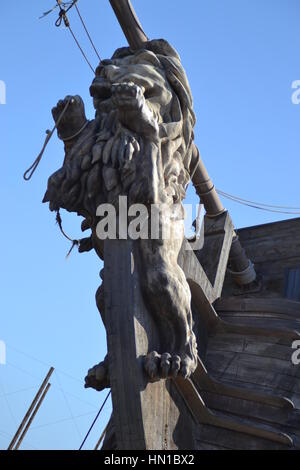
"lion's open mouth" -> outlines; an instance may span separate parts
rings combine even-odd
[[[92,83],[90,87],[90,94],[92,97],[102,101],[111,98],[112,94],[111,88],[112,84],[106,79],[102,77],[97,76]],[[150,87],[148,83],[144,83],[139,86],[142,86],[144,90],[144,95],[146,99],[148,99],[157,94],[156,87],[152,86]],[[135,84],[137,81],[135,79]]]

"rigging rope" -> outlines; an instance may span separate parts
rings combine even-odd
[[[66,11],[69,11],[70,8],[72,8],[77,1],[77,0],[73,1],[65,2],[61,2],[61,4],[65,9],[65,7],[70,5],[70,7],[69,9],[68,7]],[[58,6],[58,2],[53,8],[43,13],[43,15],[38,18],[41,19],[53,12],[59,5]]]
[[[95,71],[82,48],[73,31],[70,25],[70,24],[69,20],[67,16],[67,12],[76,4],[77,0],[74,1],[70,7],[66,10],[62,7],[61,2],[61,0],[57,0],[57,4],[60,10],[59,12],[59,16],[55,23],[56,26],[59,27],[61,26],[62,22],[63,21],[65,25],[69,30],[74,40],[85,60],[92,71],[95,75]]]
[[[63,110],[57,120],[52,130],[47,130],[46,133],[47,135],[41,151],[35,160],[29,168],[25,172],[23,176],[25,181],[29,181],[33,175],[37,168],[40,162],[46,148],[54,132],[57,128],[69,106],[73,99],[72,96],[67,102]],[[74,247],[80,245],[80,240],[70,238],[65,232],[62,225],[62,219],[58,208],[56,212],[56,221],[63,236],[72,243],[71,247],[67,253],[66,258],[68,258],[72,251]],[[86,126],[89,122],[88,120],[83,127],[74,135],[71,137],[73,138],[79,134]]]
[[[234,202],[250,207],[268,212],[269,212],[292,215],[300,215],[300,207],[283,206],[279,206],[261,203],[252,201],[235,196],[218,189],[217,188],[217,193],[221,196],[226,198]],[[284,210],[278,210],[281,209],[291,209],[286,211]]]
[[[82,448],[86,441],[92,429],[101,413],[105,405],[105,404],[109,397],[111,393],[111,390],[110,390],[107,395],[105,399],[100,408],[100,409],[92,423],[81,445],[79,448],[79,450],[82,450]]]
[[[62,387],[59,377],[59,375],[55,373],[55,376],[58,384],[58,388],[59,388],[64,399],[66,406],[68,409],[70,416],[70,420],[71,420],[78,435],[80,440],[81,440],[82,436],[79,429],[78,425],[73,413],[68,399]]]
[[[78,248],[80,244],[80,240],[70,238],[65,232],[62,225],[62,220],[59,209],[56,212],[56,221],[63,236],[72,243],[71,247],[68,252],[66,256],[67,259],[75,246],[78,246]]]
[[[218,190],[219,193],[225,196],[229,196],[236,199],[237,200],[248,203],[269,208],[284,209],[296,210],[300,211],[300,207],[285,206],[273,205],[262,203],[256,202],[238,197],[225,192],[220,190]]]
[[[83,26],[91,44],[100,62],[101,62],[101,58],[98,52],[90,35],[83,19],[81,15],[78,7],[76,3],[75,6],[75,8],[77,12],[81,22]]]
[[[57,4],[50,10],[44,13],[42,18],[52,12],[55,8],[59,7],[59,16],[55,23],[57,27],[61,26],[62,20],[69,30],[77,46],[92,72],[95,74],[95,71],[82,48],[71,27],[66,13],[74,6],[84,29],[93,48],[100,62],[101,60],[100,56],[92,39],[77,5],[78,0],[74,0],[69,2],[64,2],[61,0],[56,0]],[[291,215],[300,215],[300,207],[280,206],[256,202],[238,197],[218,189],[217,188],[217,193],[221,196],[237,203],[253,208],[269,212]],[[42,150],[34,162],[23,175],[25,180],[29,180],[35,171],[41,159],[47,145],[59,123],[69,103],[69,101],[52,131],[46,130],[47,135]],[[62,233],[72,244],[72,245],[67,255],[68,258],[75,245],[79,245],[80,241],[72,239],[66,235],[62,227],[61,216],[57,210],[56,220]],[[196,166],[193,173],[197,170],[197,164]]]
[[[95,73],[95,71],[93,67],[87,57],[85,53],[79,43],[69,23],[68,28],[74,40],[82,54],[89,67],[93,73],[94,75]]]
[[[35,160],[32,164],[25,172],[23,176],[24,180],[29,181],[33,175],[37,168],[40,162],[46,148],[55,130],[56,130],[59,125],[73,98],[70,98],[67,102],[63,110],[55,123],[55,124],[52,130],[47,129],[46,132],[46,137],[41,151]]]

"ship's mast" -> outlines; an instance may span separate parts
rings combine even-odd
[[[213,183],[209,177],[201,158],[198,149],[194,143],[193,148],[193,169],[192,181],[199,197],[205,208],[207,216],[211,218],[215,218],[226,211],[221,201]],[[109,0],[130,47],[135,50],[141,48],[145,42],[149,40],[143,29],[131,3],[130,0]],[[233,236],[233,241],[229,259],[231,269],[231,273],[236,282],[241,285],[251,284],[256,278],[256,273],[253,265],[247,256],[239,241],[238,237],[234,231]]]
[[[138,49],[142,46],[144,42],[148,41],[148,38],[145,33],[139,21],[130,1],[131,0],[110,0],[110,3],[115,13],[119,23],[122,29],[130,47],[133,49]]]

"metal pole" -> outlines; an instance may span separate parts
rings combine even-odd
[[[34,410],[24,430],[16,444],[13,450],[18,450],[25,436],[35,417],[43,401],[51,386],[51,385],[52,384],[48,383],[43,393]]]
[[[26,424],[39,399],[43,392],[43,391],[47,384],[55,368],[51,367],[36,395],[33,401],[23,419],[19,427],[10,444],[8,448],[8,450],[12,450],[17,440]]]

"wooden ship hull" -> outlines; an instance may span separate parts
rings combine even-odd
[[[198,347],[198,367],[189,380],[179,377],[151,383],[145,376],[142,359],[153,349],[157,335],[157,328],[144,303],[137,269],[139,258],[131,241],[106,241],[104,251],[105,277],[105,297],[109,363],[113,408],[113,413],[102,449],[190,450],[219,449],[300,449],[300,392],[299,381],[300,367],[292,363],[293,342],[300,339],[300,219],[247,228],[235,232],[229,214],[225,211],[202,162],[198,151],[195,146],[193,151],[198,162],[191,178],[206,213],[204,220],[204,245],[201,250],[189,250],[191,241],[184,240],[178,263],[184,272],[191,291],[194,326]],[[132,49],[142,48],[147,38],[128,0],[116,1],[110,0],[123,31]],[[117,289],[120,294],[117,299],[113,294]]]
[[[109,309],[108,345],[113,354],[110,359],[112,382],[113,414],[103,449],[191,450],[224,449],[300,449],[300,367],[292,363],[292,342],[300,338],[300,302],[292,299],[299,295],[299,290],[288,285],[290,275],[300,264],[300,219],[242,229],[238,233],[257,269],[258,280],[247,287],[237,287],[228,271],[223,285],[231,242],[231,221],[227,214],[218,218],[218,225],[212,234],[210,220],[206,218],[206,234],[204,248],[198,252],[182,250],[179,261],[184,270],[192,291],[193,314],[199,350],[198,368],[189,380],[178,378],[149,383],[145,377],[142,366],[142,358],[151,346],[151,338],[155,333],[155,327],[151,322],[140,295],[138,278],[134,278],[134,250],[126,242],[116,241],[114,250],[107,250],[111,258],[113,253],[120,269],[120,279],[114,276],[106,283],[107,295],[116,287],[109,283],[121,284],[124,277],[128,280],[117,301],[110,296]],[[208,255],[212,249],[217,250],[219,264],[212,266]],[[124,332],[124,309],[119,309],[126,301],[128,318]],[[116,273],[111,259],[106,263],[111,273]],[[285,292],[292,292],[291,299],[285,297]],[[210,278],[209,282],[204,271],[204,264]],[[118,339],[125,336],[123,344]],[[130,372],[125,364],[130,364]]]
[[[201,425],[199,426],[198,443],[200,449],[284,449],[288,448],[299,449],[300,443],[300,367],[292,363],[292,338],[287,335],[288,331],[300,331],[300,285],[296,283],[295,278],[300,266],[300,218],[243,229],[238,232],[241,242],[254,263],[260,279],[256,289],[252,291],[240,292],[233,283],[229,275],[225,281],[222,297],[216,302],[215,308],[223,320],[248,327],[260,327],[268,329],[267,335],[219,333],[209,338],[206,354],[206,365],[211,376],[227,384],[290,399],[295,408],[280,408],[224,396],[204,391],[203,398],[210,408],[231,418],[235,416],[254,425],[262,425],[289,435],[293,442],[290,447],[243,434],[222,431]],[[281,331],[281,335],[272,335],[272,330]]]
[[[118,83],[115,78],[96,76],[90,90],[93,97],[104,99],[103,90],[106,86],[120,101],[110,116],[122,116],[121,128],[131,129],[136,137],[143,127],[142,153],[139,145],[135,164],[141,171],[137,173],[123,164],[123,146],[121,150],[122,176],[127,192],[128,168],[134,177],[129,186],[142,174],[141,188],[137,188],[137,199],[146,185],[142,200],[151,205],[162,191],[172,208],[183,199],[187,184],[191,180],[206,211],[203,228],[204,244],[198,243],[198,235],[192,240],[181,239],[175,243],[175,236],[166,244],[162,255],[157,247],[164,243],[161,237],[154,248],[153,239],[143,252],[136,239],[107,239],[98,246],[94,237],[83,252],[98,247],[99,257],[104,259],[104,309],[100,308],[107,334],[108,352],[107,366],[101,366],[107,374],[105,384],[111,387],[113,410],[102,450],[292,449],[300,449],[300,366],[294,365],[292,359],[294,341],[300,340],[300,274],[300,219],[243,229],[236,232],[229,214],[223,206],[201,160],[199,152],[193,141],[195,120],[190,89],[177,53],[163,40],[149,42],[128,0],[109,0],[131,47],[117,51],[117,61],[148,51],[158,70],[164,71],[160,78],[176,97],[176,106],[171,129],[169,114],[161,128],[146,101],[142,87],[134,87],[135,101],[129,115],[136,117],[129,123],[122,96],[132,92],[131,82]],[[124,144],[128,136],[116,139],[106,120],[110,137],[103,137],[103,132],[94,136],[102,142],[80,164],[80,170],[92,172],[83,175],[90,184],[87,199],[79,200],[90,215],[90,199],[98,193],[98,171],[109,170],[115,181],[108,178],[107,197],[121,178],[115,168],[107,166],[112,146]],[[74,206],[72,190],[61,193],[61,180],[68,177],[64,167],[52,176],[43,202],[50,201],[53,194],[55,207],[63,207],[70,211],[85,214],[81,206]],[[171,140],[168,157],[174,164],[176,153],[181,171],[177,176],[175,163],[168,184],[161,151],[168,136]],[[79,133],[65,133],[65,142]],[[182,191],[174,192],[174,177]],[[75,175],[80,172],[75,164],[79,153],[74,156]],[[144,366],[150,355],[151,368]],[[150,277],[146,275],[150,264],[152,269]],[[103,141],[106,142],[101,165]],[[145,296],[147,282],[151,287]],[[152,263],[157,248],[157,261]],[[101,67],[110,66],[104,60]],[[92,222],[87,228],[95,229]],[[99,74],[108,72],[100,68]],[[179,183],[179,175],[185,178]]]
[[[206,355],[206,363],[209,374],[217,380],[225,384],[262,393],[290,399],[295,408],[278,408],[266,403],[259,403],[234,397],[223,396],[218,393],[203,391],[202,396],[205,402],[210,409],[231,419],[237,418],[254,426],[262,426],[276,432],[284,433],[290,437],[293,442],[290,446],[250,435],[222,430],[204,425],[199,425],[197,441],[200,449],[276,449],[299,448],[300,415],[299,388],[300,367],[292,364],[291,357],[293,352],[290,339],[271,335],[261,336],[249,334],[220,334],[212,335],[209,339]],[[220,299],[217,307],[220,317],[224,320],[251,327],[275,328],[295,330],[300,330],[300,303],[288,301],[270,301],[267,299],[249,299]]]

